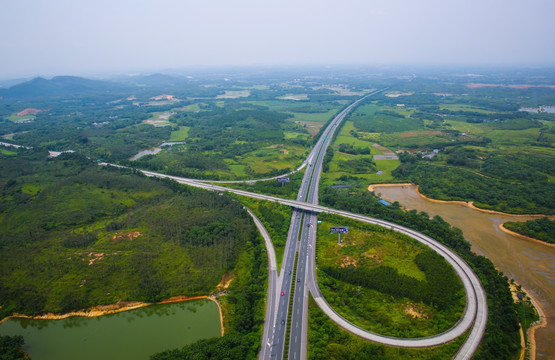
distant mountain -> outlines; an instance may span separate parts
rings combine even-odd
[[[30,80],[30,78],[17,78],[19,79],[0,80],[0,88],[8,88],[17,84],[19,84]]]
[[[103,93],[111,93],[123,91],[126,88],[121,84],[114,83],[105,81],[93,80],[80,77],[68,76],[57,76],[49,80],[39,77],[33,79],[10,87],[9,89],[0,89],[0,96],[7,98],[23,98],[46,97],[76,97]]]
[[[189,80],[183,77],[178,77],[157,73],[156,74],[135,76],[126,78],[122,78],[116,79],[120,82],[127,83],[136,86],[141,87],[166,88],[170,88],[183,85],[187,83]]]

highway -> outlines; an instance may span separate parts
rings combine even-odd
[[[284,348],[286,340],[286,333],[289,326],[289,341],[288,358],[293,360],[306,359],[306,353],[308,318],[308,291],[306,277],[308,273],[308,246],[311,234],[310,230],[316,223],[316,217],[310,212],[303,215],[300,210],[294,209],[292,216],[285,257],[282,264],[282,289],[277,311],[278,315],[274,327],[273,337],[268,340],[272,347],[269,358],[260,359],[282,359],[284,354]],[[348,106],[337,115],[326,128],[303,164],[308,164],[296,199],[312,204],[317,204],[318,187],[322,164],[324,155],[334,133],[339,125],[351,110],[367,97],[383,91],[379,90],[367,95]],[[290,317],[288,311],[291,295],[293,295]],[[294,270],[295,260],[297,258],[297,266]],[[293,294],[290,294],[292,283],[293,285]]]
[[[423,347],[436,346],[452,341],[462,334],[472,326],[472,330],[454,359],[458,360],[471,358],[478,346],[484,333],[488,315],[486,295],[477,277],[468,264],[451,250],[435,240],[427,236],[409,228],[379,219],[308,203],[303,201],[286,199],[215,185],[197,182],[198,181],[147,171],[142,171],[145,175],[170,178],[178,182],[192,186],[220,192],[228,192],[253,198],[275,202],[308,212],[317,213],[329,213],[380,226],[403,233],[425,244],[443,256],[454,268],[463,283],[466,292],[467,302],[464,314],[458,322],[450,329],[443,333],[434,336],[423,338],[396,338],[373,333],[359,328],[341,317],[329,306],[318,290],[314,270],[309,271],[309,286],[318,305],[329,315],[332,320],[345,329],[363,338],[386,345],[408,347]],[[311,251],[307,264],[309,269],[314,269],[314,256],[315,242],[313,237],[309,242]],[[294,256],[288,258],[288,262],[294,261]],[[293,246],[285,251],[289,255]],[[294,211],[299,217],[303,214],[298,211]],[[315,229],[311,226],[312,232],[315,236]],[[287,317],[277,318],[278,322]]]
[[[382,89],[371,93],[353,103],[338,114],[327,127],[303,164],[307,168],[296,201],[234,189],[195,180],[141,170],[145,175],[169,178],[181,183],[214,191],[234,193],[240,195],[279,203],[293,207],[293,212],[280,275],[276,276],[272,275],[272,266],[270,260],[270,278],[265,328],[259,359],[283,359],[287,329],[290,325],[288,359],[306,359],[308,298],[308,291],[312,294],[318,305],[331,319],[344,329],[365,339],[392,346],[411,347],[427,347],[440,345],[455,339],[472,327],[470,334],[453,359],[470,359],[479,345],[487,323],[487,298],[478,278],[467,264],[451,250],[427,236],[405,227],[381,220],[344,211],[336,210],[318,205],[318,187],[323,159],[334,133],[347,114],[365,98],[384,90]],[[344,319],[331,308],[320,292],[315,272],[316,227],[317,221],[316,214],[321,212],[330,213],[381,226],[407,235],[428,246],[447,260],[453,267],[463,283],[466,294],[466,306],[463,316],[452,328],[440,334],[424,338],[397,338],[376,334],[360,328]],[[265,238],[267,246],[273,247],[270,240]],[[297,268],[293,268],[297,257]],[[289,314],[290,302],[293,308]]]

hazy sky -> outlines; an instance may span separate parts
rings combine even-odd
[[[199,65],[326,64],[425,63],[542,63],[555,64],[555,0],[273,0],[35,0],[0,0],[0,78],[43,75],[65,75],[112,71],[158,70]]]

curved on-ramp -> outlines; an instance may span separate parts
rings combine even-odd
[[[444,245],[425,235],[411,229],[378,219],[326,208],[320,211],[340,215],[364,222],[381,226],[405,234],[426,245],[439,254],[452,265],[463,284],[466,294],[466,305],[464,313],[458,322],[450,329],[444,332],[430,337],[412,338],[398,338],[377,334],[363,329],[349,322],[336,313],[326,301],[320,292],[313,268],[310,275],[311,283],[310,288],[316,302],[319,306],[333,321],[346,330],[362,338],[387,345],[405,347],[427,347],[439,345],[452,341],[462,335],[474,324],[473,329],[465,342],[455,357],[457,359],[466,359],[470,358],[478,346],[484,332],[487,321],[487,298],[478,278],[466,262]],[[310,256],[316,256],[313,249]]]

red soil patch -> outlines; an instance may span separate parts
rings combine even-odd
[[[35,115],[42,111],[43,110],[32,108],[27,108],[16,114],[18,116]]]
[[[123,233],[116,233],[113,237],[113,242],[116,242],[123,239],[132,240],[132,239],[142,235],[140,232],[136,231],[135,232]]]
[[[101,253],[91,252],[88,254],[87,255],[90,259],[88,264],[89,266],[95,263],[96,262],[100,262],[104,257],[104,253]],[[85,260],[84,258],[83,260]],[[83,282],[82,284],[84,284]]]
[[[174,95],[163,94],[161,95],[156,96],[149,98],[152,100],[157,100],[155,101],[164,100],[170,100],[174,99]]]

